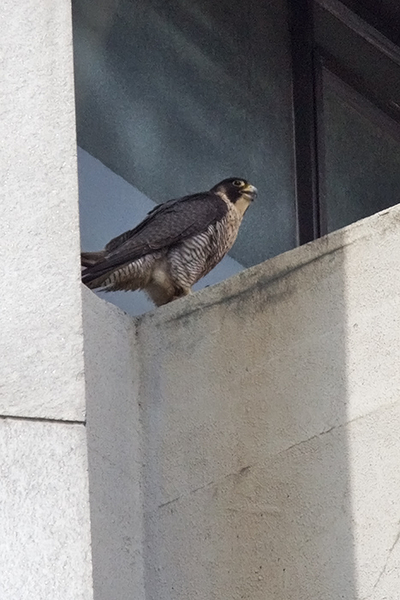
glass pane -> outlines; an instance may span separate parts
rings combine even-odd
[[[323,125],[324,137],[322,145],[322,153],[321,192],[326,201],[327,211],[328,231],[334,230],[400,202],[400,126],[329,72],[323,71]]]
[[[334,58],[347,75],[354,80],[355,85],[363,87],[385,107],[400,120],[400,64],[398,64],[388,56],[352,30],[329,12],[316,4],[314,14],[315,36],[316,43],[325,53]]]
[[[399,28],[400,16],[400,5],[399,0],[374,0],[341,0],[344,4],[368,22],[374,27],[386,35],[396,43],[400,45],[400,32]]]
[[[231,255],[243,266],[250,266],[296,245],[292,135],[290,53],[285,0],[251,3],[245,0],[178,0],[174,2],[155,0],[73,0],[78,143],[81,147],[149,198],[157,202],[209,188],[221,179],[230,176],[246,177],[259,188],[259,197],[249,211]],[[95,218],[86,209],[82,227],[89,231],[95,220],[104,244],[111,236],[108,220],[97,214]],[[114,211],[121,210],[116,199],[110,196]],[[134,223],[128,221],[125,228],[131,228]]]

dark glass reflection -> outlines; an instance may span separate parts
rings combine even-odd
[[[364,38],[327,11],[316,4],[315,9],[315,41],[323,54],[333,61],[334,67],[340,76],[351,83],[356,89],[370,98],[395,118],[400,120],[400,49],[396,61]]]
[[[361,96],[326,71],[323,80],[323,123],[324,137],[322,147],[321,168],[321,191],[326,203],[328,232],[334,230],[400,202],[400,125],[385,115]]]
[[[290,57],[285,0],[272,0],[266,3],[253,3],[228,0],[178,0],[172,3],[153,0],[104,0],[98,4],[87,0],[73,0],[78,144],[156,202],[205,189],[227,176],[245,177],[260,190],[259,198],[249,211],[231,255],[244,266],[250,266],[296,245],[292,134]]]

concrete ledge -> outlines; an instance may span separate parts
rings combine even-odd
[[[101,339],[91,338],[101,359],[103,386],[98,387],[97,403],[120,411],[118,396],[129,397],[129,383],[121,393],[121,359],[124,365],[123,381],[136,378],[131,399],[140,412],[134,415],[132,445],[139,439],[142,470],[137,471],[137,484],[143,494],[143,550],[144,588],[148,598],[183,600],[190,598],[240,598],[290,600],[346,598],[382,600],[382,594],[394,599],[400,586],[400,573],[394,569],[397,553],[400,477],[396,465],[399,457],[400,385],[400,280],[397,275],[400,258],[400,210],[398,206],[248,270],[218,285],[133,320],[85,290],[84,298],[89,313],[97,314],[91,326],[109,334]],[[111,335],[113,352],[102,346]],[[111,389],[119,390],[110,404]],[[137,350],[126,354],[131,342]],[[119,439],[119,424],[113,432]]]
[[[348,226],[314,241],[282,254],[233,276],[226,280],[189,296],[149,312],[138,317],[139,322],[154,321],[160,322],[181,317],[197,310],[201,310],[222,301],[223,302],[242,294],[250,293],[254,290],[287,276],[306,265],[322,259],[326,256],[344,251],[348,247],[361,240],[375,240],[377,236],[382,236],[388,230],[390,231],[400,226],[400,205],[397,205]]]

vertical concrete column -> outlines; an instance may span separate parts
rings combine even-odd
[[[6,0],[0,5],[1,41],[1,167],[0,171],[2,196],[0,204],[2,275],[0,279],[2,291],[0,354],[5,357],[0,396],[0,414],[84,420],[84,411],[81,306],[79,276],[79,241],[72,47],[70,5],[64,1],[26,0],[18,3]]]
[[[92,598],[90,530],[85,419],[85,392],[83,374],[83,344],[79,270],[79,244],[72,45],[70,3],[63,0],[26,0],[19,2],[4,0],[0,5],[0,66],[2,74],[0,86],[1,143],[0,156],[1,199],[0,204],[1,299],[0,322],[0,481],[0,598],[79,600]]]
[[[83,296],[85,343],[85,367],[87,394],[87,429],[88,443],[94,596],[95,600],[145,600],[145,545],[143,487],[143,471],[147,470],[143,460],[142,437],[140,417],[140,383],[139,362],[141,350],[136,341],[136,321],[109,303],[97,298],[93,292],[84,288]]]

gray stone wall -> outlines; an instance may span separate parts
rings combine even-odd
[[[61,1],[16,3],[6,0],[0,7],[4,73],[0,98],[3,129],[2,159],[2,276],[0,403],[0,598],[24,600],[177,600],[197,599],[349,600],[397,600],[399,587],[400,426],[400,319],[399,314],[400,212],[398,206],[239,274],[228,280],[133,320],[85,288],[81,297],[70,7]]]
[[[52,3],[29,0],[17,3],[6,0],[0,6],[2,74],[0,96],[2,141],[0,155],[1,164],[0,241],[2,261],[0,327],[0,480],[0,598],[10,600],[92,600],[92,587],[87,449],[85,425],[85,392],[79,254],[78,205],[72,59],[71,15],[69,3],[56,0]]]
[[[400,490],[398,429],[400,420],[399,388],[400,288],[396,276],[399,260],[400,209],[393,208],[244,272],[216,286],[142,316],[133,323],[85,289],[87,311],[96,310],[98,356],[107,356],[108,363],[103,362],[108,390],[115,390],[108,438],[116,449],[121,439],[119,426],[112,422],[124,414],[126,391],[120,394],[120,368],[128,369],[125,337],[128,331],[137,350],[130,367],[135,382],[130,398],[140,413],[132,424],[132,443],[142,468],[143,521],[127,530],[143,536],[144,583],[147,599],[242,598],[277,600],[395,598],[399,587],[398,519]],[[119,489],[108,491],[118,499],[129,487],[131,478],[121,476]],[[96,402],[104,403],[100,388]],[[138,471],[137,462],[128,463]]]

